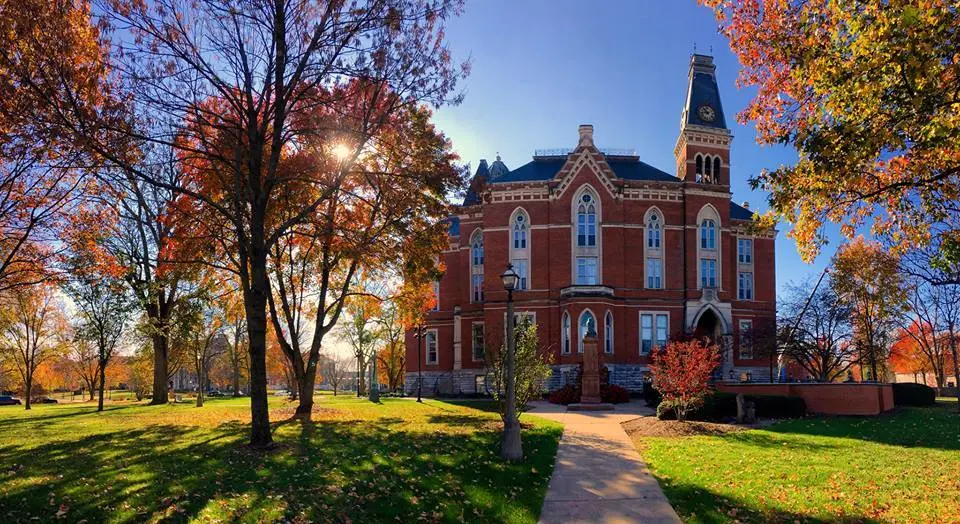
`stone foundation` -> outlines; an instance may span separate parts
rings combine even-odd
[[[477,392],[477,376],[484,376],[484,387],[492,387],[492,377],[487,377],[485,369],[472,369],[470,370],[442,371],[423,371],[421,375],[423,380],[422,391],[421,395],[430,397],[439,396],[452,396],[482,394],[487,394],[482,390]],[[416,395],[418,372],[407,372],[405,376],[405,391],[407,395]]]

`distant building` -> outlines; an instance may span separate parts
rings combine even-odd
[[[511,170],[499,156],[491,165],[482,159],[463,202],[449,222],[449,245],[442,258],[447,271],[436,287],[438,306],[429,315],[423,341],[407,332],[407,391],[416,390],[418,365],[423,369],[424,393],[472,393],[485,387],[484,349],[490,344],[499,346],[504,334],[506,295],[499,277],[509,261],[520,276],[519,288],[514,294],[516,316],[536,322],[543,347],[554,355],[554,373],[548,385],[552,390],[574,379],[581,353],[580,341],[589,321],[595,326],[611,382],[635,391],[642,389],[651,350],[682,334],[712,337],[724,350],[723,375],[749,373],[754,381],[769,377],[769,362],[754,351],[751,333],[761,326],[772,326],[775,320],[775,280],[774,231],[753,229],[752,211],[731,201],[730,133],[722,106],[712,56],[692,55],[687,94],[675,150],[675,176],[645,163],[632,151],[599,149],[595,144],[593,125],[580,125],[577,145],[571,149],[537,151],[530,162]]]

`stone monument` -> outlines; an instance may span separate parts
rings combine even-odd
[[[580,404],[599,404],[601,401],[600,391],[599,358],[597,351],[597,335],[593,325],[592,319],[588,319],[585,333],[582,340],[583,348],[583,374],[581,380],[582,384]]]
[[[612,404],[601,403],[600,382],[600,366],[596,331],[592,319],[588,319],[584,336],[582,340],[583,348],[581,386],[581,397],[579,403],[569,405],[568,409],[572,411],[589,411],[610,410],[614,409]]]

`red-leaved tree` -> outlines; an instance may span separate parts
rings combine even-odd
[[[653,385],[661,394],[664,400],[669,402],[674,406],[678,420],[683,421],[690,411],[701,405],[710,387],[710,377],[720,362],[720,353],[716,345],[703,340],[691,340],[687,341],[672,341],[663,348],[652,352],[650,368],[653,375]]]

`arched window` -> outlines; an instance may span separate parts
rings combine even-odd
[[[517,213],[514,219],[513,230],[513,245],[514,249],[526,249],[527,245],[527,236],[528,226],[525,214],[521,212],[522,213]]]
[[[526,211],[521,208],[517,208],[512,215],[511,224],[512,222],[512,242],[510,245],[510,262],[517,273],[520,277],[516,287],[517,290],[525,290],[529,289],[530,246],[530,219]]]
[[[695,180],[698,183],[702,181],[703,173],[703,159],[701,155],[697,153],[696,157]]]
[[[719,156],[714,158],[714,167],[713,172],[714,182],[715,182],[719,179],[721,162],[720,158]]]
[[[716,249],[716,222],[711,219],[702,219],[700,226],[700,245],[701,249]]]
[[[661,231],[662,227],[660,217],[658,213],[651,213],[647,221],[647,248],[659,249],[661,244]]]
[[[578,324],[578,352],[583,354],[583,339],[586,335],[588,331],[588,325],[593,327],[593,331],[596,332],[596,320],[593,314],[589,310],[585,310],[580,316]]]
[[[644,283],[646,288],[651,289],[663,289],[663,260],[662,239],[664,223],[663,217],[659,210],[655,208],[651,208],[646,215],[646,243],[644,253],[644,272],[645,276]]]
[[[584,192],[579,199],[577,211],[577,229],[578,233],[577,240],[577,245],[583,247],[590,247],[596,245],[597,228],[597,222],[596,205],[593,196],[588,192]]]
[[[720,220],[719,215],[714,207],[710,205],[704,205],[698,213],[697,218],[699,225],[700,241],[697,246],[697,253],[699,273],[699,288],[722,288],[721,269],[722,258],[721,253],[722,245],[719,241],[720,229]]]
[[[706,184],[712,182],[712,162],[710,156],[706,156],[704,160],[704,173],[703,180]]]
[[[483,269],[484,259],[483,231],[478,229],[474,233],[471,238],[471,302],[483,302],[484,298],[483,286],[484,282],[484,273]]]
[[[472,266],[482,266],[484,263],[484,248],[482,231],[478,230],[473,235],[471,246]]]
[[[614,350],[614,320],[611,312],[607,311],[605,315],[604,338],[604,352],[608,354],[612,354]]]
[[[571,352],[570,341],[570,330],[571,326],[570,317],[568,313],[564,312],[562,316],[561,343],[561,349],[563,354],[568,354]]]

